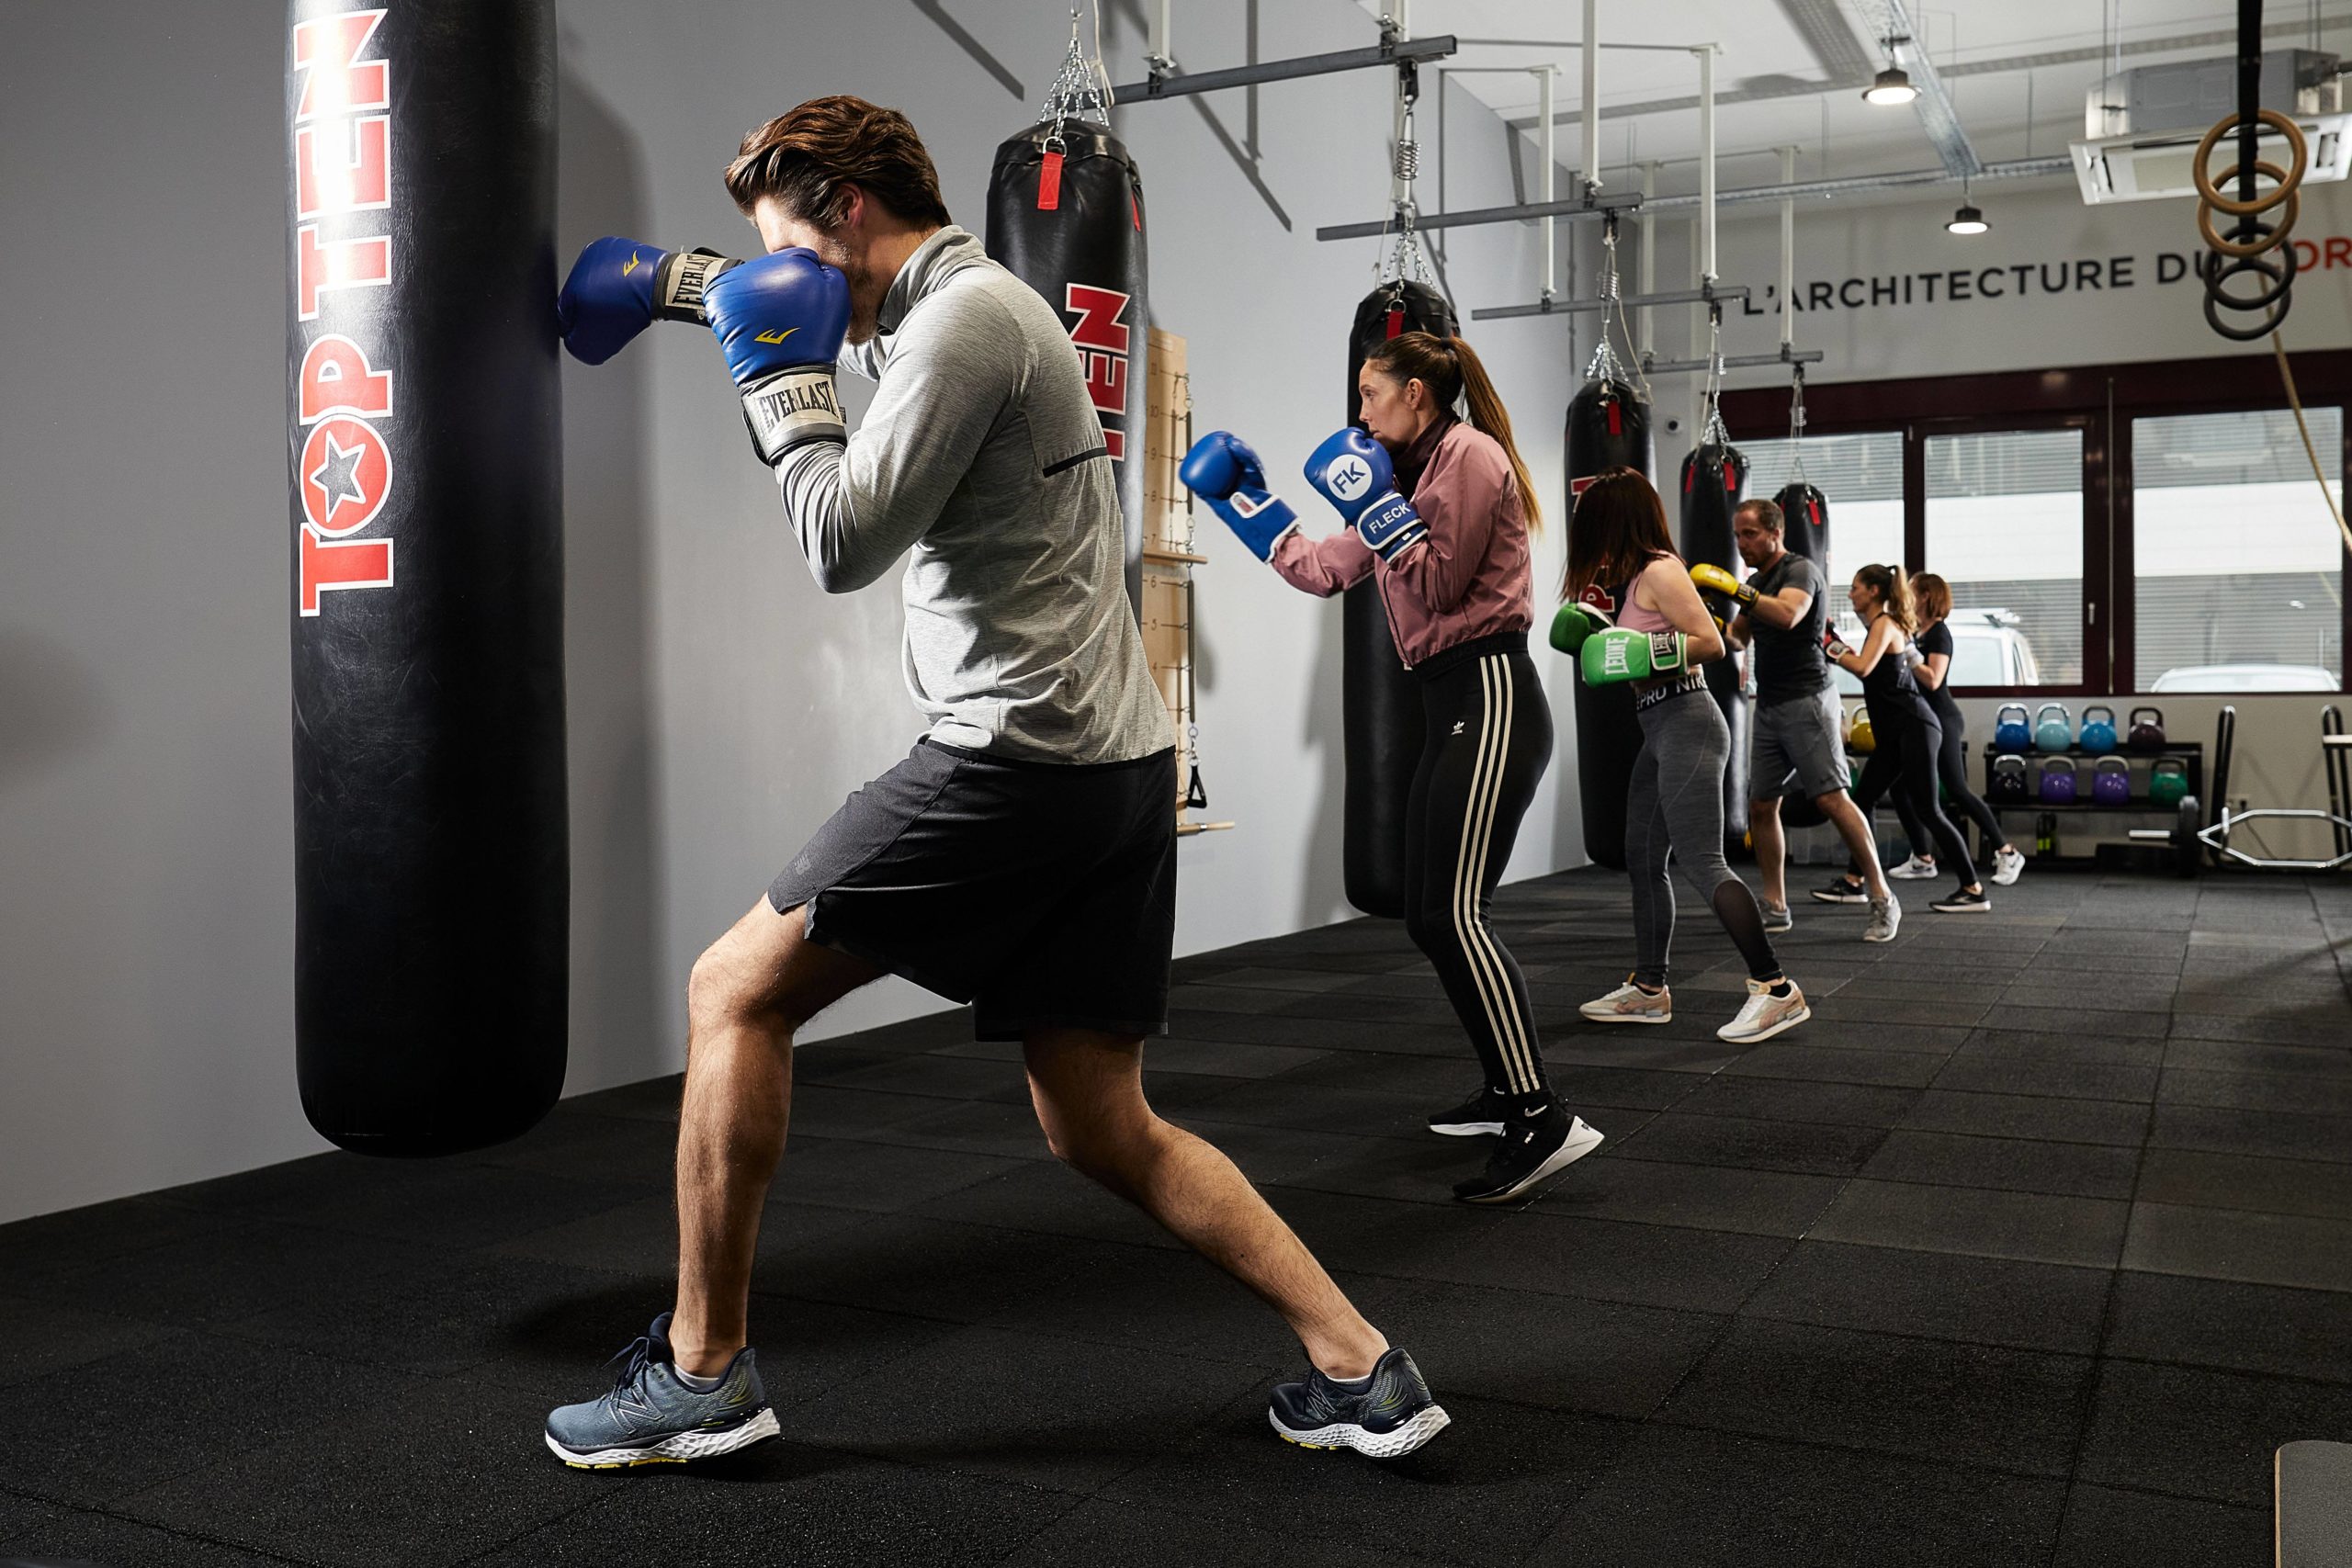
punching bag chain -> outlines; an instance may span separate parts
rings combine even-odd
[[[1789,438],[1791,452],[1791,483],[1801,485],[1807,482],[1804,463],[1803,434],[1807,420],[1804,400],[1804,369],[1802,364],[1792,365],[1792,376]]]
[[[1406,280],[1427,282],[1429,277],[1418,227],[1418,209],[1415,186],[1419,166],[1419,151],[1415,131],[1415,113],[1418,97],[1418,65],[1408,60],[1397,64],[1390,170],[1392,184],[1392,209],[1389,221],[1395,231],[1395,243],[1374,258],[1375,281]]]
[[[1068,49],[1038,117],[1054,122],[1053,141],[1059,142],[1063,122],[1073,118],[1091,120],[1107,129],[1114,95],[1100,62],[1100,26],[1098,4],[1096,21],[1096,54],[1091,58],[1081,46],[1079,8],[1071,8],[1071,32]]]
[[[1708,307],[1709,321],[1709,345],[1702,397],[1707,412],[1699,440],[1701,446],[1730,446],[1730,437],[1721,414],[1720,397],[1724,368],[1721,346],[1722,307],[1720,301],[1711,301]]]

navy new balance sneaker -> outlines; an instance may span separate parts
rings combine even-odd
[[[1383,1355],[1366,1378],[1340,1382],[1311,1368],[1303,1382],[1278,1384],[1272,1393],[1269,1416],[1275,1431],[1288,1442],[1313,1449],[1352,1448],[1374,1459],[1399,1458],[1421,1447],[1450,1423],[1450,1416],[1435,1401],[1408,1352],[1393,1348]]]
[[[622,1364],[612,1389],[595,1400],[557,1408],[546,1422],[546,1441],[556,1456],[575,1468],[604,1469],[708,1459],[736,1451],[778,1434],[777,1420],[765,1397],[751,1348],[739,1351],[712,1390],[690,1388],[677,1372],[666,1332],[672,1315],[666,1312],[654,1321],[650,1330],[612,1359]]]

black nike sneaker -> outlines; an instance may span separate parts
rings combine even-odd
[[[1483,1087],[1460,1106],[1429,1116],[1427,1125],[1432,1133],[1449,1136],[1499,1135],[1511,1108],[1510,1097],[1498,1093],[1489,1087]]]
[[[1394,1347],[1381,1357],[1367,1378],[1340,1382],[1310,1367],[1305,1381],[1278,1384],[1272,1393],[1269,1417],[1276,1432],[1287,1441],[1311,1449],[1351,1448],[1374,1459],[1397,1459],[1420,1448],[1450,1423],[1450,1416],[1436,1402],[1408,1352]]]
[[[1464,1202],[1500,1203],[1513,1200],[1598,1146],[1604,1135],[1555,1103],[1532,1120],[1515,1120],[1508,1124],[1482,1175],[1455,1185],[1454,1196]]]

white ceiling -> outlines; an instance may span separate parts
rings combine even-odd
[[[1859,92],[1883,55],[1883,0],[1600,0],[1600,34],[1607,44],[1718,44],[1716,140],[1722,188],[1776,183],[1779,147],[1795,145],[1799,178],[1831,177],[1934,167],[1939,164],[1913,108],[1867,106]],[[1971,0],[1961,7],[1910,3],[1925,50],[1948,85],[1961,123],[1985,163],[2064,153],[2067,141],[2081,137],[2086,91],[2111,68],[2119,46],[2124,66],[2230,55],[2235,8],[2228,0]],[[1603,178],[1622,188],[1634,164],[1660,161],[1660,193],[1695,189],[1697,62],[1688,54],[1606,49],[1600,57]],[[1442,65],[1448,81],[1516,122],[1535,123],[1538,88],[1529,74],[1472,72],[1461,68],[1555,66],[1555,157],[1566,167],[1580,160],[1581,52],[1575,49],[1468,42]],[[1573,40],[1582,25],[1578,0],[1411,0],[1408,21],[1415,37],[1451,33],[1465,39]],[[2308,46],[2316,31],[2320,48],[2352,55],[2352,5],[2340,0],[2270,0],[2270,48]],[[1375,17],[1387,7],[1379,0],[1359,0]]]

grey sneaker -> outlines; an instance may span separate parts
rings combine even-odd
[[[672,1316],[667,1312],[654,1321],[650,1330],[612,1359],[623,1364],[612,1389],[595,1400],[558,1408],[547,1418],[545,1437],[549,1449],[567,1464],[582,1469],[612,1469],[660,1462],[684,1462],[729,1453],[778,1435],[778,1422],[765,1397],[750,1348],[739,1351],[711,1392],[694,1390],[680,1380],[665,1334]]]
[[[1394,1348],[1383,1354],[1367,1378],[1340,1383],[1311,1367],[1303,1381],[1278,1384],[1271,1393],[1269,1421],[1282,1438],[1303,1447],[1317,1449],[1351,1448],[1374,1459],[1397,1459],[1421,1447],[1450,1423],[1450,1416],[1435,1400],[1407,1351]]]
[[[1762,929],[1768,933],[1786,932],[1793,929],[1792,914],[1787,906],[1774,906],[1758,900],[1762,917]]]
[[[1996,885],[2005,886],[2014,885],[2018,879],[2025,866],[2025,858],[2021,852],[2011,848],[1996,851],[1992,881]]]
[[[1894,941],[1899,930],[1902,911],[1899,901],[1891,894],[1883,902],[1872,901],[1870,919],[1862,938],[1865,942],[1884,943]]]

